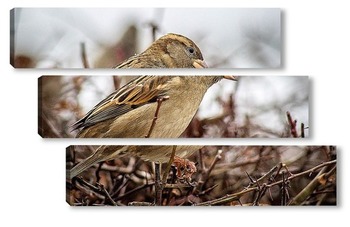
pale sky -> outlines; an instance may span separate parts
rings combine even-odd
[[[229,58],[228,62],[219,66],[226,68],[270,68],[279,66],[281,53],[281,10],[276,8],[170,8],[164,9],[142,8],[16,8],[15,25],[16,34],[15,41],[15,52],[19,53],[37,56],[41,59],[39,67],[50,67],[53,61],[61,62],[63,68],[81,68],[81,62],[79,48],[80,42],[85,42],[89,57],[93,60],[100,51],[100,47],[114,43],[122,36],[128,25],[135,23],[139,33],[139,53],[148,47],[152,41],[150,30],[145,24],[152,21],[159,23],[160,29],[158,37],[167,33],[178,33],[186,36],[195,41],[202,51],[204,57],[209,65],[213,65],[222,58]],[[252,41],[258,41],[260,45],[254,46]]]

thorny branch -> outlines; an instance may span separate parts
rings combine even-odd
[[[198,167],[198,171],[192,180],[195,186],[184,183],[177,183],[172,179],[164,183],[164,179],[169,178],[163,176],[163,181],[159,178],[158,199],[155,200],[153,188],[155,184],[148,172],[146,168],[151,168],[148,162],[136,161],[138,158],[125,159],[124,164],[120,163],[116,169],[113,164],[103,165],[100,171],[100,181],[104,186],[105,190],[97,184],[92,185],[80,183],[70,190],[71,204],[78,205],[113,205],[112,199],[119,205],[192,205],[261,205],[267,204],[276,205],[318,205],[333,204],[336,191],[336,169],[335,148],[331,147],[304,147],[302,153],[297,155],[291,160],[286,160],[287,165],[281,162],[263,171],[262,167],[267,164],[276,162],[275,157],[280,157],[276,151],[283,147],[259,147],[249,148],[235,147],[235,152],[227,152],[227,147],[221,146],[209,151],[208,147],[202,148],[197,160],[202,163]],[[238,157],[242,158],[230,161],[229,157],[240,150],[247,153],[237,153]],[[95,181],[96,167],[85,173],[91,175]],[[296,147],[288,151],[296,151],[301,148]],[[306,186],[297,182],[310,182]],[[321,163],[315,167],[314,162]],[[244,171],[250,174],[241,175]],[[327,170],[321,173],[323,167]],[[176,177],[176,171],[171,175]],[[238,165],[231,165],[231,161]],[[222,154],[217,150],[223,150]],[[220,156],[222,161],[219,165]],[[259,156],[261,160],[255,158]],[[111,180],[111,183],[105,183]]]
[[[224,196],[220,198],[209,201],[196,204],[198,206],[202,206],[221,205],[226,204],[239,199],[241,196],[247,193],[255,191],[259,192],[261,195],[261,188],[259,185],[255,187],[246,188],[240,192],[229,195]],[[290,181],[301,176],[306,175],[312,173],[318,169],[328,166],[332,166],[332,165],[336,164],[336,160],[332,160],[318,165],[314,167],[299,173],[294,174],[286,178],[276,182],[269,184],[264,184],[266,185],[262,188],[266,191],[266,188],[270,188],[277,185],[286,184],[287,181]],[[293,206],[294,203],[289,204]],[[314,180],[318,178],[316,176],[316,178]]]
[[[77,178],[73,178],[82,186],[80,188],[85,190],[88,192],[92,192],[98,196],[98,197],[106,199],[113,205],[115,206],[118,205],[111,197],[110,195],[102,184],[98,183],[95,184],[98,186],[95,186],[87,182],[80,177],[75,177]]]
[[[202,191],[202,187],[205,185],[209,178],[209,176],[212,171],[219,160],[221,160],[222,156],[221,157],[222,151],[223,150],[218,150],[216,155],[213,161],[210,166],[206,171],[204,168],[204,173],[202,174],[202,178],[200,179],[198,184],[196,188],[197,191]]]

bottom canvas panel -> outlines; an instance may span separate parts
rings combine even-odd
[[[185,206],[300,206],[337,205],[337,179],[336,175],[337,159],[336,146],[186,146],[182,145],[172,146],[138,146],[69,146],[66,151],[66,167],[67,171],[66,186],[66,201],[73,206]]]

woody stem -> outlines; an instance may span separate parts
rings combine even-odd
[[[150,129],[148,133],[145,137],[145,138],[149,138],[150,137],[153,130],[156,124],[156,122],[158,118],[160,107],[163,101],[165,101],[169,99],[169,96],[165,96],[163,97],[159,97],[157,100],[157,106],[154,117],[152,121],[152,123]]]

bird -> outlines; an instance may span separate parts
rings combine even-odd
[[[186,37],[178,34],[170,33],[161,37],[157,40],[152,43],[145,51],[137,55],[135,55],[129,58],[115,67],[116,68],[207,68],[208,66],[204,60],[201,52],[197,45],[193,41]]]
[[[82,118],[72,125],[73,130],[80,130],[76,136],[80,138],[142,138],[146,137],[159,138],[175,138],[179,137],[189,124],[198,109],[201,102],[208,88],[223,78],[235,80],[235,76],[140,76],[131,81],[119,89],[113,92],[94,107]],[[158,114],[152,131],[149,135],[149,133],[158,108]],[[164,98],[167,99],[160,104],[158,101]]]
[[[161,138],[178,138],[184,131],[187,127],[197,111],[202,100],[208,88],[223,78],[236,80],[236,76],[141,76],[133,80],[108,96],[93,108],[81,119],[74,124],[74,129],[82,129],[76,136],[82,138],[142,138],[146,137]],[[163,163],[168,161],[172,150],[153,146],[140,148],[133,146],[100,146],[91,156],[74,167],[70,172],[70,178],[74,177],[93,165],[97,163],[121,157],[124,154],[132,154],[140,157],[145,160]],[[180,161],[184,157],[188,156],[200,148],[190,149],[185,146],[177,148],[176,153],[178,175],[189,175],[184,178],[189,178],[195,170],[194,164],[186,160]],[[192,167],[184,174],[178,172],[181,168],[186,170],[188,166]],[[168,97],[159,107],[159,102],[157,102],[162,97]],[[149,129],[154,126],[152,131]],[[157,116],[154,115],[158,112]]]
[[[169,146],[147,146],[127,145],[123,146],[117,145],[102,145],[97,148],[91,155],[73,167],[69,172],[69,178],[71,179],[75,177],[87,169],[96,164],[100,162],[112,160],[116,158],[120,158],[131,155],[139,157],[144,160],[153,162],[162,163],[167,163],[171,156],[173,149],[175,149],[175,157],[174,164],[177,169],[177,177],[181,179],[190,179],[193,173],[197,171],[194,163],[184,158],[189,156],[203,147],[204,146],[189,145],[173,146],[167,145]]]
[[[207,90],[214,84],[222,79],[238,80],[236,76],[140,76],[113,92],[95,106],[83,117],[71,126],[73,130],[80,130],[75,137],[81,138],[178,138],[185,130],[196,113]],[[200,50],[193,41],[181,35],[170,33],[158,39],[142,53],[131,57],[114,68],[203,68],[207,67]],[[71,177],[75,176],[96,163],[116,158],[125,153],[137,155],[146,160],[161,162],[169,159],[170,150],[151,147],[149,151],[144,149],[137,149],[130,146],[113,147],[107,146],[100,146],[91,156],[74,167],[70,172]],[[187,148],[179,148],[176,152],[176,158],[181,158],[182,151]],[[177,163],[188,163],[185,161]]]
[[[190,122],[196,112],[203,97],[206,91],[209,87],[223,78],[237,80],[235,76],[140,76],[125,85],[108,96],[94,107],[82,118],[72,125],[73,130],[81,129],[76,137],[87,138],[133,138],[148,137],[175,138],[180,136]],[[163,36],[151,44],[145,51],[138,55],[132,56],[114,68],[203,68],[207,67],[200,50],[196,44],[188,38],[178,34],[170,33]],[[157,121],[151,133],[149,133],[155,117],[158,117]],[[160,116],[154,116],[158,108]]]

